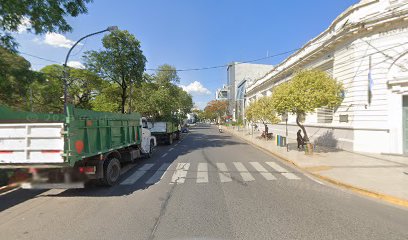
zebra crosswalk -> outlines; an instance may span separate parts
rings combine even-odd
[[[236,180],[246,182],[256,181],[256,179],[263,179],[267,181],[272,181],[280,179],[295,180],[300,180],[301,178],[275,162],[233,162],[230,164],[219,162],[214,165],[205,162],[201,162],[196,165],[192,166],[192,163],[181,163],[173,164],[166,162],[167,163],[158,164],[148,163],[143,165],[119,184],[122,185],[132,185],[147,178],[147,180],[143,180],[145,184],[155,184],[159,182],[162,182],[167,172],[172,176],[165,179],[170,179],[169,184],[181,184],[193,181],[198,184],[203,184],[218,181],[222,183],[227,183]],[[262,177],[257,177],[258,175]]]

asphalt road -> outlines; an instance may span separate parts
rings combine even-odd
[[[195,127],[182,141],[169,146],[160,146],[152,159],[142,159],[122,176],[120,184],[111,188],[94,187],[85,189],[37,191],[19,190],[0,196],[0,239],[16,239],[144,239],[322,239],[408,239],[408,210],[392,206],[314,181],[304,174],[257,149],[226,133],[219,134],[216,128],[207,126]]]

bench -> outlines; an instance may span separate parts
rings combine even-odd
[[[265,131],[263,131],[261,136],[262,138],[266,138],[267,140],[271,140],[273,137],[273,133],[267,133],[266,137],[265,135]]]

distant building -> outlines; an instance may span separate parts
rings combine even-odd
[[[228,87],[226,85],[222,85],[224,86],[220,89],[218,89],[216,90],[215,99],[218,100],[228,100]]]
[[[194,113],[188,113],[187,116],[187,123],[191,124],[196,122],[196,114]]]
[[[298,51],[279,64],[267,75],[247,84],[246,96],[247,104],[263,96],[273,94],[273,87],[290,80],[297,69],[319,69],[325,71],[343,84],[345,90],[343,103],[337,109],[321,108],[306,116],[304,124],[312,141],[317,144],[354,151],[396,154],[408,154],[408,0],[362,0],[339,15],[325,31],[307,43]],[[295,122],[295,116],[289,115],[288,124],[289,138],[296,138],[296,132],[299,128]],[[270,125],[269,130],[280,135],[285,135],[285,123]]]
[[[236,121],[240,119],[243,120],[244,108],[244,100],[245,90],[248,83],[251,84],[256,79],[258,79],[266,74],[273,69],[273,65],[258,64],[246,63],[234,62],[228,65],[227,72],[227,82],[229,97],[228,95],[229,107],[229,111],[232,116],[232,120]]]

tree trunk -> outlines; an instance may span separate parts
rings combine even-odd
[[[299,120],[302,113],[297,113],[296,116],[296,121],[297,125],[301,128],[304,134],[304,138],[303,136],[305,142],[308,143],[309,141],[309,140],[305,127],[301,124]]]
[[[127,96],[126,95],[126,88],[122,88],[121,104],[121,113],[125,113],[125,108]]]

